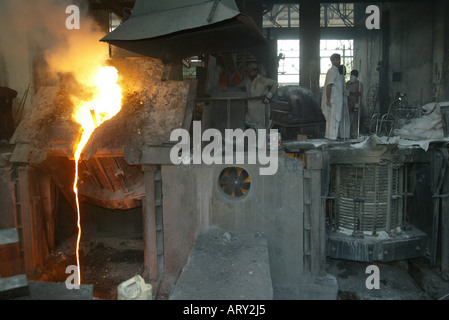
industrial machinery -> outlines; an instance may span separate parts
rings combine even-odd
[[[375,147],[364,150],[354,150],[348,158],[340,157],[338,150],[329,150],[332,158],[328,198],[328,255],[332,258],[369,262],[374,261],[393,261],[418,257],[424,255],[426,246],[427,235],[410,223],[407,218],[407,213],[409,198],[414,195],[414,172],[410,170],[408,160],[399,152],[392,156],[386,152],[388,148],[381,149],[384,153],[380,155]],[[348,149],[342,152],[348,153]]]
[[[271,113],[271,118],[274,123],[273,127],[279,130],[284,140],[296,140],[299,133],[305,135],[309,138],[322,138],[324,134],[325,119],[322,113],[318,102],[313,94],[309,89],[299,86],[286,86],[279,88],[278,93],[270,104]]]

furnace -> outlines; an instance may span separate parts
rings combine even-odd
[[[149,252],[149,245],[156,245],[149,237],[158,237],[161,244],[162,230],[160,171],[155,163],[145,163],[148,150],[152,154],[169,149],[171,131],[182,127],[188,110],[192,110],[192,106],[195,83],[188,81],[162,81],[163,66],[158,60],[150,58],[124,58],[110,61],[118,70],[123,91],[122,110],[113,118],[108,120],[94,131],[83,152],[79,164],[79,195],[81,206],[81,224],[85,232],[81,236],[81,250],[85,257],[103,240],[91,239],[92,232],[110,230],[106,237],[119,238],[131,233],[132,251],[139,247],[142,256],[140,272],[150,277],[149,264],[155,262],[156,268],[151,268],[151,279],[158,280],[158,271],[163,273],[163,266],[159,247],[156,252]],[[16,216],[23,224],[20,236],[26,243],[24,254],[25,272],[31,274],[43,267],[46,257],[54,251],[64,232],[57,227],[67,226],[66,219],[73,221],[67,212],[61,213],[64,203],[76,211],[73,189],[74,166],[73,155],[80,129],[79,125],[72,118],[74,107],[69,99],[70,89],[77,87],[64,77],[59,87],[42,87],[34,100],[32,112],[18,127],[12,140],[15,146],[9,160],[15,167],[15,186],[17,197]],[[154,214],[154,227],[151,231],[141,227],[142,221],[148,219],[144,214]],[[140,210],[140,223],[136,224],[136,210]],[[140,237],[141,246],[136,243],[135,236]],[[148,171],[152,172],[152,179],[148,180]],[[58,194],[64,197],[61,204]],[[122,226],[114,226],[114,221]],[[111,216],[107,217],[108,210]]]

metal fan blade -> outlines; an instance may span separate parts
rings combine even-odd
[[[240,185],[242,189],[247,190],[249,190],[250,186],[250,182],[242,182],[244,183],[240,183],[242,184]]]
[[[241,188],[235,187],[234,190],[235,196],[238,197],[242,196],[243,194],[243,192],[239,189]]]
[[[238,178],[238,172],[236,168],[234,167],[232,167],[228,169],[228,173],[231,178],[234,179]]]
[[[222,184],[231,184],[233,182],[233,178],[227,175],[222,175],[224,176],[221,176],[219,181],[221,185]]]
[[[241,174],[240,172],[239,180],[243,182],[244,181],[249,177],[249,175],[247,171],[246,170],[242,170]]]
[[[226,185],[223,190],[225,193],[230,195],[232,193],[233,187],[232,185]]]

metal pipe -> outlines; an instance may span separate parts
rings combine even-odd
[[[405,225],[406,215],[407,208],[408,192],[408,165],[404,166],[404,186],[403,211],[401,225],[402,229]]]
[[[404,185],[404,176],[404,172],[405,171],[400,168],[398,168],[399,180],[398,192],[400,201],[399,199],[398,217],[397,222],[398,225],[402,230],[403,226],[403,205],[404,191],[403,193]]]
[[[335,193],[336,199],[334,203],[335,205],[335,210],[337,219],[336,220],[336,225],[337,229],[338,229],[340,225],[340,221],[339,208],[341,196],[340,183],[340,166],[336,166],[335,171]]]
[[[387,190],[388,194],[387,199],[387,203],[386,222],[386,231],[389,235],[391,233],[391,229],[392,205],[392,193],[393,173],[393,169],[391,164],[389,164],[388,167],[388,173],[387,178],[388,176]]]

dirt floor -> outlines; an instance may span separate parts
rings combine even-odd
[[[94,288],[94,297],[98,299],[114,300],[117,299],[117,286],[121,283],[137,275],[142,275],[143,267],[143,251],[134,249],[125,249],[121,250],[110,247],[100,242],[82,261],[82,267],[81,271],[83,284],[92,284]]]
[[[327,272],[336,278],[338,285],[338,300],[434,300],[443,297],[449,293],[449,282],[443,281],[425,262],[425,258],[416,260],[385,263],[370,263],[331,259],[327,259]],[[142,275],[143,269],[143,240],[138,237],[108,237],[94,236],[84,240],[82,244],[81,274],[82,284],[93,286],[93,299],[117,300],[117,285],[137,275]],[[65,282],[67,275],[64,270],[68,265],[75,264],[75,258],[72,243],[74,239],[69,239],[58,247],[52,255],[48,258],[45,266],[38,277],[28,279],[32,281]],[[170,279],[161,283],[151,283],[156,300],[166,300],[175,287],[175,279]],[[378,266],[380,274],[380,288],[368,290],[366,286],[367,273],[365,268],[371,264]],[[279,291],[274,290],[274,300],[295,300],[295,290]],[[224,268],[223,260],[219,260],[219,271]],[[233,246],[226,246],[227,250]],[[39,299],[43,297],[35,297]]]
[[[142,275],[143,269],[143,243],[141,238],[131,237],[91,237],[83,242],[81,246],[80,271],[82,284],[93,286],[93,298],[97,299],[112,300],[117,299],[117,286],[121,283],[137,275]],[[71,238],[56,248],[54,253],[47,258],[44,268],[35,277],[31,277],[30,280],[54,282],[65,282],[69,274],[65,274],[66,267],[70,265],[76,265],[76,259],[71,242],[75,239]]]
[[[421,288],[418,285],[407,271],[403,262],[399,261],[397,262],[381,263],[377,262],[371,263],[342,260],[328,259],[328,272],[337,278],[338,286],[338,300],[429,300],[432,298]],[[379,269],[379,289],[368,289],[366,285],[366,280],[372,273],[366,273],[366,268],[370,265],[376,265]]]

